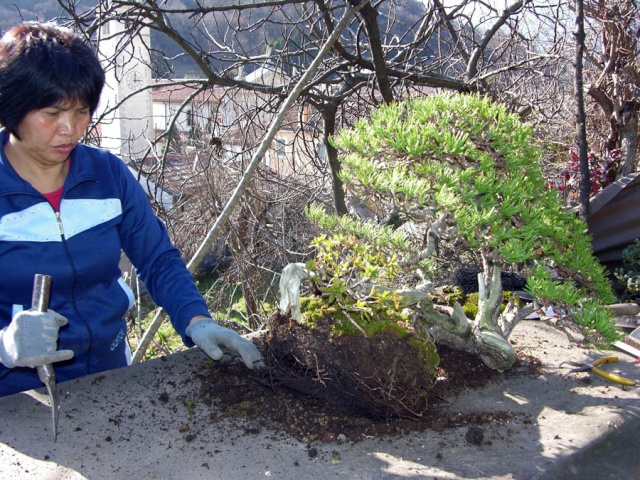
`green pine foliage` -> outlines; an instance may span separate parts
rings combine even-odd
[[[348,192],[355,194],[381,217],[393,211],[405,222],[429,228],[439,218],[439,240],[454,245],[461,256],[467,255],[505,267],[515,263],[530,272],[529,290],[541,301],[558,303],[574,311],[587,301],[601,305],[615,300],[604,270],[592,254],[586,223],[563,205],[556,191],[547,189],[539,159],[541,155],[530,126],[508,112],[505,107],[479,95],[443,94],[384,106],[357,122],[353,128],[343,130],[332,140],[342,156],[341,178]],[[377,251],[392,256],[407,267],[406,275],[396,277],[405,280],[417,272],[426,272],[426,276],[438,274],[431,259],[421,259],[418,264],[410,265],[410,260],[424,245],[390,227],[347,217],[338,218],[315,206],[308,210],[309,216],[325,231],[353,236]],[[597,316],[599,325],[606,323],[603,312]],[[586,328],[596,328],[596,321]]]

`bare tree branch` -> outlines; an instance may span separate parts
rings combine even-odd
[[[207,253],[242,196],[247,186],[279,129],[286,115],[313,77],[345,27],[351,19],[366,2],[362,2],[361,6],[348,8],[334,30],[321,49],[309,68],[300,79],[281,108],[279,114],[274,118],[270,128],[253,157],[240,182],[214,225],[210,230],[197,251],[187,265],[190,271],[194,271]],[[156,315],[139,344],[133,357],[133,364],[141,361],[150,343],[164,319],[164,315],[161,310]]]

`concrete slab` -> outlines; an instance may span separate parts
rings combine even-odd
[[[367,438],[355,443],[304,444],[279,432],[253,430],[250,421],[228,418],[212,422],[210,408],[198,400],[199,382],[194,373],[209,368],[203,353],[195,349],[120,370],[60,384],[61,402],[58,442],[53,444],[48,399],[43,389],[0,399],[0,466],[3,478],[86,479],[142,478],[149,479],[253,479],[257,478],[298,479],[342,478],[361,479],[421,478],[436,479],[640,479],[639,447],[640,388],[625,388],[594,375],[590,383],[583,381],[587,374],[565,378],[559,365],[563,360],[586,361],[602,356],[602,352],[577,346],[562,332],[540,322],[526,320],[517,327],[511,339],[522,353],[539,358],[543,364],[542,375],[533,378],[509,375],[479,391],[470,391],[450,401],[451,416],[471,412],[512,412],[507,420],[497,418],[484,429],[484,441],[478,446],[466,442],[467,428],[407,434],[401,437]],[[637,359],[616,351],[620,361],[604,367],[640,382],[640,368]]]

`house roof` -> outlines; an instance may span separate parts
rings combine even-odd
[[[243,80],[250,83],[257,83],[275,86],[280,86],[289,78],[283,72],[272,65],[267,64],[260,67],[245,76]]]
[[[153,101],[181,103],[194,93],[194,91],[202,86],[202,81],[191,80],[187,79],[179,80],[157,80],[153,86],[152,91],[152,95]],[[208,102],[215,103],[219,101],[222,95],[221,89],[213,88],[209,88],[197,94],[193,101],[198,102]]]
[[[157,181],[162,177],[162,187],[164,191],[174,196],[189,195],[193,194],[201,188],[201,184],[198,180],[198,176],[202,174],[203,168],[199,154],[194,149],[185,153],[177,154],[167,154],[162,165],[154,158],[147,157],[142,167],[138,161],[132,165],[135,170],[141,173],[147,178],[157,184]]]
[[[640,172],[633,172],[609,185],[590,199],[588,221],[589,233],[592,237],[592,249],[594,254],[601,262],[612,270],[616,267],[622,266],[622,251],[640,237],[640,225],[637,205],[640,201]]]

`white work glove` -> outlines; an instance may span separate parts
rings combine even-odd
[[[68,323],[66,318],[52,310],[45,312],[27,310],[16,313],[10,324],[0,331],[0,360],[4,366],[9,368],[20,367],[28,367],[33,368],[43,365],[70,359],[75,355],[72,350],[57,350],[58,329]]]
[[[186,328],[186,334],[191,337],[194,343],[205,352],[208,356],[214,360],[220,360],[223,356],[223,352],[220,347],[224,347],[232,352],[241,356],[244,363],[249,369],[253,369],[262,365],[262,356],[257,347],[248,340],[244,338],[234,331],[220,326],[213,320],[209,318],[205,318],[193,322]]]

